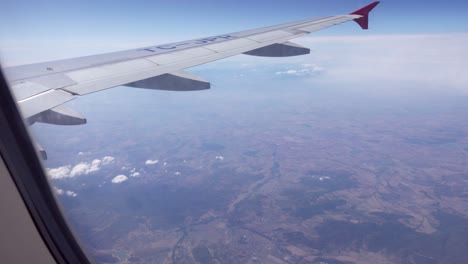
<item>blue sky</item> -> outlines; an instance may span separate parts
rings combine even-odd
[[[97,1],[37,0],[33,1],[15,0],[2,1],[0,15],[4,21],[0,26],[0,32],[2,39],[52,38],[101,38],[108,37],[113,38],[120,35],[135,39],[148,39],[150,35],[154,40],[170,38],[178,39],[184,35],[197,36],[224,33],[277,23],[292,21],[310,17],[348,13],[371,2],[366,0],[303,0],[295,1],[247,0],[225,1],[210,0],[142,1],[113,1],[105,0]],[[468,2],[463,0],[443,1],[421,1],[388,0],[382,2],[372,17],[372,34],[468,32],[468,17],[465,13],[468,9]],[[355,25],[347,24],[318,34],[324,35],[348,33]]]
[[[77,1],[54,0],[44,1],[7,0],[2,3],[0,15],[4,20],[0,25],[0,57],[4,66],[23,64],[109,52],[220,34],[308,18],[349,13],[372,2],[365,0],[319,0],[281,1],[252,0],[222,1],[209,0],[147,1],[91,1],[87,0]],[[360,84],[364,80],[373,80],[377,82],[392,80],[402,80],[431,85],[448,83],[457,90],[468,90],[468,78],[464,72],[468,65],[468,49],[465,44],[468,40],[468,2],[460,0],[446,1],[421,1],[387,0],[375,9],[371,16],[371,30],[365,32],[352,22],[333,27],[293,41],[312,48],[312,55],[295,58],[285,58],[263,59],[245,56],[237,56],[232,59],[206,65],[202,67],[215,69],[221,65],[225,67],[237,67],[246,64],[264,68],[269,65],[278,66],[272,73],[288,70],[311,70],[303,65],[310,65],[323,69],[321,75],[328,76],[330,80],[347,82],[354,80]]]
[[[371,0],[299,0],[295,1],[247,0],[226,1],[208,0],[180,0],[172,1],[150,0],[115,1],[105,0],[96,1],[86,0],[77,1],[61,0],[2,0],[0,15],[4,20],[0,25],[0,54],[3,64],[7,66],[107,52],[115,51],[148,45],[161,44],[195,38],[232,32],[307,18],[341,14],[346,14],[372,2]],[[466,13],[468,2],[463,0],[443,1],[421,1],[388,0],[382,2],[371,15],[371,31],[363,31],[353,23],[348,23],[316,33],[312,36],[349,35],[358,36],[400,34],[432,34],[468,32],[468,17]]]

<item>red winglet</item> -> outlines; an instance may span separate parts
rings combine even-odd
[[[353,15],[360,15],[363,17],[353,20],[361,26],[361,28],[366,30],[370,27],[368,27],[369,21],[369,14],[380,2],[381,1],[377,1],[373,3],[356,11],[350,14]]]

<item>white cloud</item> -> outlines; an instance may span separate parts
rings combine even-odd
[[[57,195],[63,195],[64,194],[64,190],[62,189],[56,188],[58,187],[53,187],[53,189]]]
[[[65,191],[62,189],[56,188],[58,187],[53,187],[54,192],[58,195],[61,196],[61,195],[65,195],[69,197],[76,197],[78,194],[77,193],[70,190]]]
[[[159,163],[159,160],[148,160],[144,163],[147,165],[153,165]]]
[[[96,159],[89,163],[83,162],[79,164],[74,167],[73,168],[70,173],[70,177],[74,177],[82,175],[86,175],[96,171],[100,170],[100,166],[102,162],[101,160],[97,159]]]
[[[68,190],[64,193],[68,196],[71,197],[76,197],[77,195],[78,194],[72,191]]]
[[[304,64],[317,65],[324,68],[322,77],[313,79],[314,84],[321,83],[335,86],[343,84],[352,89],[364,89],[377,92],[381,91],[392,92],[398,89],[404,91],[411,89],[417,92],[433,89],[439,89],[447,93],[464,94],[468,93],[468,76],[465,72],[468,67],[468,33],[428,34],[386,35],[372,35],[372,32],[367,32],[371,34],[347,36],[317,36],[313,35],[295,39],[294,42],[315,50],[311,54],[302,56],[287,58],[288,66],[283,59],[270,60],[266,61],[252,56],[237,56],[214,63],[204,65],[205,69],[241,70],[246,67],[257,68],[275,67],[274,72],[283,77],[289,76],[293,77],[308,67],[299,66]],[[245,63],[244,67],[238,66]]]
[[[130,175],[130,177],[138,177],[142,175],[138,172],[132,172]]]
[[[116,183],[116,184],[124,182],[128,180],[128,177],[124,175],[119,175],[117,176],[112,179],[112,183]]]
[[[224,160],[224,157],[222,156],[216,156],[215,159],[218,160],[222,160],[220,161]]]
[[[58,168],[48,169],[47,172],[48,174],[51,179],[61,179],[65,178],[70,177],[71,166],[63,166]]]
[[[47,169],[48,176],[52,179],[58,179],[71,178],[83,175],[87,175],[100,170],[102,166],[110,165],[115,159],[114,157],[106,156],[102,160],[98,159],[94,159],[91,163],[86,162],[82,162],[78,164],[73,167],[69,166],[64,166],[57,168]]]
[[[284,71],[279,71],[274,74],[278,75],[282,75],[297,76],[314,76],[324,71],[324,68],[316,65],[314,64],[303,64],[300,68],[296,69],[292,69]]]
[[[114,157],[109,156],[105,156],[102,161],[102,164],[105,165],[111,164],[115,159]]]

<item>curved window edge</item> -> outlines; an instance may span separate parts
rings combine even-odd
[[[24,202],[35,225],[44,242],[57,263],[81,263],[85,264],[90,262],[82,247],[70,228],[55,198],[45,172],[32,141],[27,128],[17,106],[0,66],[0,153]]]

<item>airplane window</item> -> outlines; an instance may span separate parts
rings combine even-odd
[[[280,1],[149,1],[39,1],[28,3],[8,0],[1,6],[0,45],[2,68],[34,141],[52,190],[68,224],[92,262],[103,263],[465,263],[468,250],[468,128],[465,124],[468,111],[467,45],[468,35],[467,2],[389,1],[299,1],[295,3]]]

